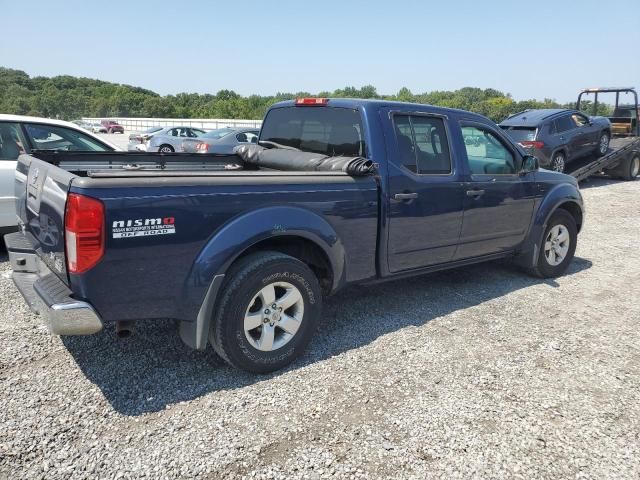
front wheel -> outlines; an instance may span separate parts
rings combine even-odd
[[[290,363],[302,353],[310,341],[322,308],[322,295],[317,278],[307,265],[293,257],[277,252],[260,252],[244,258],[234,266],[229,274],[213,319],[209,340],[217,354],[234,367],[256,373],[265,373],[277,370]]]
[[[577,226],[574,217],[568,212],[564,210],[557,210],[550,218],[545,230],[536,266],[529,271],[534,275],[543,278],[551,278],[560,276],[566,271],[574,256],[577,243]]]
[[[603,156],[607,153],[609,146],[610,138],[608,133],[607,132],[603,132],[600,137],[598,143],[597,152],[596,152],[598,156]]]

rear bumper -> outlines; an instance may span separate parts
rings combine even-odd
[[[72,298],[72,291],[40,260],[26,236],[19,232],[7,235],[4,238],[13,271],[12,277],[17,287],[32,311],[42,316],[50,332],[56,335],[86,335],[99,332],[103,327],[103,321],[90,303]]]

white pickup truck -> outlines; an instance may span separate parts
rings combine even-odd
[[[109,151],[120,150],[116,146],[70,122],[27,116],[0,114],[0,234],[7,233],[16,229],[17,221],[15,207],[15,197],[14,188],[16,164],[18,156],[23,153],[29,153],[39,150],[86,151]]]

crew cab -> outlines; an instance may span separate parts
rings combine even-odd
[[[5,236],[15,282],[30,306],[44,317],[53,335],[93,334],[108,325],[126,333],[135,319],[176,318],[182,340],[193,349],[205,349],[209,343],[230,365],[254,372],[276,371],[299,356],[309,342],[321,315],[323,298],[349,285],[389,280],[506,257],[536,276],[553,277],[563,274],[571,262],[584,217],[582,199],[574,177],[538,169],[537,158],[529,156],[489,119],[469,112],[408,103],[365,100],[308,98],[274,104],[266,114],[257,145],[244,145],[238,155],[46,152],[20,156],[16,174],[17,209],[22,231]],[[366,169],[342,168],[353,161]]]

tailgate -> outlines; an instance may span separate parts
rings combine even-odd
[[[20,155],[16,169],[15,192],[17,200],[17,212],[21,222],[24,226],[23,231],[33,245],[38,256],[62,281],[68,284],[68,277],[66,268],[64,230],[64,219],[67,194],[72,180],[76,176],[62,169],[28,155]]]

